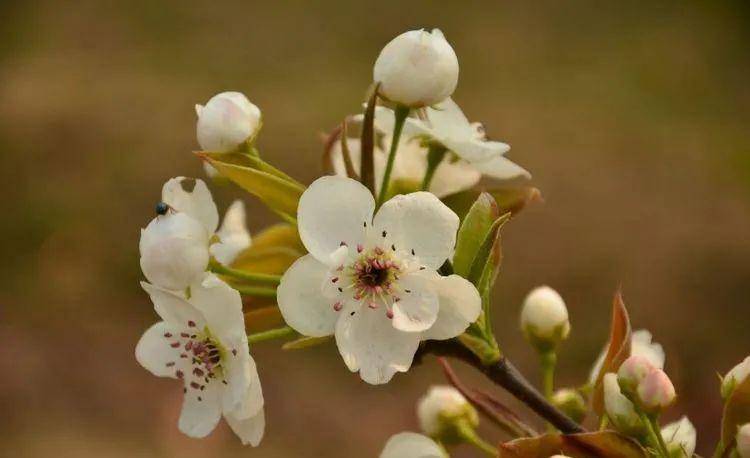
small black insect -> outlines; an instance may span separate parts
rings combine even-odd
[[[157,203],[155,208],[157,215],[164,215],[168,212],[169,208],[170,208],[168,204],[164,202],[161,202]]]

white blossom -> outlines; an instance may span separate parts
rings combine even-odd
[[[534,289],[525,297],[521,313],[521,327],[525,335],[534,345],[546,348],[553,347],[568,336],[570,329],[568,313],[564,300],[557,291],[547,286],[542,286]]]
[[[680,420],[667,424],[661,428],[661,434],[666,444],[671,457],[676,458],[692,458],[695,450],[697,433],[695,427],[685,415]]]
[[[656,368],[663,369],[665,364],[665,354],[662,346],[658,343],[652,341],[652,335],[647,329],[633,331],[631,338],[631,356],[641,356],[645,358]],[[593,366],[589,376],[589,383],[593,386],[599,374],[608,350],[608,346],[603,349]]]
[[[743,361],[732,368],[722,379],[721,392],[723,397],[726,398],[730,395],[736,386],[744,381],[750,374],[750,356],[749,356],[743,360]]]
[[[424,141],[438,143],[483,175],[500,180],[508,180],[521,177],[530,178],[530,173],[504,156],[511,148],[506,143],[488,140],[481,123],[470,123],[462,111],[452,99],[448,98],[436,106],[425,109],[426,119],[415,117],[408,117],[405,122],[402,133],[403,138],[408,139],[418,138]],[[375,121],[379,129],[386,132],[392,132],[395,118],[394,111],[379,105],[376,109]]]
[[[261,113],[258,107],[251,103],[244,94],[237,92],[223,92],[211,98],[204,106],[196,104],[195,108],[198,118],[196,130],[198,142],[203,150],[215,152],[230,152],[235,150],[243,143],[252,140],[259,130],[261,123]]]
[[[402,183],[412,189],[417,189],[421,184],[427,169],[427,148],[423,147],[418,139],[406,139],[402,138],[399,143],[398,152],[394,161],[391,179],[393,183]],[[456,158],[445,160],[437,168],[430,183],[428,191],[439,197],[444,197],[448,195],[469,189],[478,183],[482,175],[467,162]],[[388,154],[380,145],[376,144],[373,151],[375,184],[376,192],[380,192]],[[340,176],[347,176],[342,150],[341,139],[332,146],[331,156],[334,172]],[[361,149],[360,140],[356,138],[347,138],[347,144],[354,169],[358,174],[361,166]],[[389,148],[392,137],[388,133],[381,141],[385,148]]]
[[[621,432],[628,435],[638,435],[644,431],[644,425],[633,403],[622,393],[615,373],[606,373],[603,379],[603,395],[605,411],[612,424]]]
[[[423,435],[411,432],[401,432],[389,438],[379,458],[447,458],[447,454],[443,450],[435,441]]]
[[[635,389],[646,377],[650,372],[656,369],[647,358],[637,355],[632,355],[625,360],[621,365],[617,373],[620,386],[631,391]]]
[[[155,310],[162,320],[148,329],[137,344],[135,354],[137,361],[156,376],[182,380],[185,394],[182,410],[178,424],[181,431],[191,437],[205,437],[214,429],[223,415],[229,425],[245,444],[257,445],[262,438],[265,425],[262,393],[255,363],[249,352],[240,294],[215,276],[207,273],[202,280],[190,285],[189,296],[143,282],[142,286],[151,297]]]
[[[420,30],[414,30],[403,33],[392,40],[383,48],[374,65],[373,74],[374,81],[381,83],[380,92],[384,97],[394,102],[411,107],[418,107],[437,104],[451,95],[455,89],[458,81],[459,66],[456,54],[440,30],[434,28],[431,32]]]
[[[422,431],[433,437],[438,436],[442,433],[445,428],[451,426],[446,423],[452,423],[464,417],[474,424],[476,417],[476,412],[466,399],[458,390],[451,386],[432,386],[426,394],[419,399],[417,406],[417,415]]]
[[[386,202],[374,216],[375,202],[369,191],[356,180],[329,175],[313,182],[300,199],[297,218],[300,236],[309,253],[296,261],[284,274],[277,290],[279,308],[286,322],[300,334],[318,337],[334,334],[338,348],[348,368],[368,383],[379,384],[388,382],[396,372],[408,371],[420,340],[452,338],[462,333],[478,317],[481,310],[481,300],[475,286],[458,275],[440,276],[436,270],[452,255],[459,221],[457,215],[430,193],[420,192],[398,196]]]

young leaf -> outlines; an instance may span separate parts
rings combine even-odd
[[[377,100],[379,87],[380,83],[377,83],[372,90],[368,100],[367,107],[365,112],[361,135],[361,166],[360,173],[361,181],[370,191],[374,197],[375,193],[374,158],[374,143],[375,139],[374,132],[374,113]]]
[[[499,458],[547,458],[554,455],[561,454],[571,458],[588,458],[595,457],[618,458],[646,458],[647,454],[643,448],[631,439],[612,431],[598,431],[600,432],[565,435],[550,434],[529,438],[523,438],[500,444],[499,449]]]
[[[497,188],[485,190],[497,201],[500,215],[509,211],[513,215],[517,214],[527,205],[542,200],[541,193],[537,188],[531,187],[520,187],[518,188]],[[449,195],[441,199],[450,208],[462,219],[468,212],[475,201],[482,192],[478,190],[469,190]]]
[[[505,213],[496,219],[490,227],[476,252],[467,277],[465,277],[479,288],[479,283],[488,266],[489,262],[494,271],[500,260],[499,232],[501,228],[510,218],[510,213]],[[492,279],[494,282],[494,275]]]
[[[263,331],[281,326],[285,324],[285,323],[277,306],[268,306],[249,311],[244,314],[246,332],[249,334]]]
[[[750,423],[750,377],[746,377],[743,382],[737,384],[731,394],[726,401],[722,421],[722,431],[721,442],[725,448],[730,447],[736,437],[737,431],[739,427],[746,423]]]
[[[199,157],[212,159],[221,161],[226,163],[249,167],[268,173],[303,188],[305,187],[296,180],[277,168],[264,161],[257,155],[257,150],[254,149],[247,153],[226,153],[200,152],[196,153]],[[256,154],[252,154],[254,150]]]
[[[630,356],[631,346],[631,327],[628,313],[623,301],[621,291],[618,290],[615,294],[612,307],[612,317],[608,347],[606,355],[594,385],[592,404],[593,409],[597,414],[601,416],[603,411],[603,379],[605,374],[609,372],[617,372],[621,364]]]
[[[481,246],[492,226],[494,221],[499,217],[499,212],[497,204],[490,194],[483,192],[478,197],[471,207],[463,220],[457,235],[457,242],[453,262],[454,272],[466,278],[469,275],[472,264]]]
[[[232,267],[244,271],[279,275],[283,274],[294,261],[306,253],[305,249],[300,240],[296,227],[285,223],[279,223],[264,230],[254,236],[251,246],[238,255],[237,259],[232,263]]]
[[[222,156],[203,154],[204,158],[223,175],[247,191],[253,194],[266,204],[270,209],[289,220],[295,219],[299,199],[304,191],[304,187],[274,174],[246,165],[240,165],[227,161],[235,158],[226,158]]]

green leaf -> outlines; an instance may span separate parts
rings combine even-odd
[[[200,156],[205,159],[224,176],[260,199],[272,210],[288,220],[294,221],[299,200],[304,190],[303,186],[284,177],[283,172],[277,171],[273,172],[274,168],[257,158],[247,155],[238,155],[245,158],[239,159],[237,154],[222,155],[214,153],[201,153]],[[249,163],[258,161],[266,165],[255,167]],[[246,166],[231,161],[248,160]]]
[[[500,243],[499,239],[500,235],[500,229],[510,218],[510,213],[506,213],[494,220],[477,250],[466,278],[480,289],[480,281],[485,273],[490,275],[487,279],[493,282],[495,278],[494,274],[497,270],[501,258]],[[486,271],[489,268],[491,272]]]
[[[520,187],[516,188],[492,188],[485,191],[479,190],[470,190],[452,194],[441,199],[450,208],[462,219],[468,212],[481,193],[486,192],[491,195],[497,203],[500,215],[509,211],[514,216],[528,205],[535,202],[542,200],[540,191],[534,187]]]
[[[255,149],[250,150],[252,151],[246,153],[240,152],[232,153],[200,152],[196,153],[198,156],[209,159],[218,160],[226,163],[249,167],[265,172],[304,188],[302,184],[279,169],[266,162],[260,158]]]
[[[454,273],[467,278],[470,272],[472,264],[479,250],[494,222],[499,216],[499,210],[496,202],[490,194],[483,192],[478,197],[471,207],[463,220],[457,235],[457,242],[453,262]]]
[[[238,255],[231,267],[244,271],[280,275],[284,273],[295,260],[304,255],[306,251],[300,239],[296,226],[284,223],[280,223],[269,227],[259,233],[254,235],[250,246]]]
[[[646,451],[633,440],[613,431],[601,431],[597,432],[567,435],[550,434],[529,438],[523,438],[500,444],[498,458],[547,458],[554,455],[561,454],[571,458],[587,458],[596,457],[619,458],[647,458]]]
[[[631,326],[628,313],[623,300],[621,292],[618,290],[615,294],[612,306],[612,318],[610,330],[610,336],[606,355],[594,385],[592,404],[593,409],[597,414],[601,416],[604,410],[603,403],[603,381],[604,375],[610,372],[617,372],[621,364],[630,356],[631,348]]]
[[[735,386],[731,394],[726,401],[722,421],[722,431],[721,442],[724,448],[730,447],[736,439],[737,429],[745,423],[750,423],[750,377],[746,377],[743,381]]]

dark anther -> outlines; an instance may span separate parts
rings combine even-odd
[[[383,230],[382,233],[382,237],[386,237],[387,235],[387,231]]]

